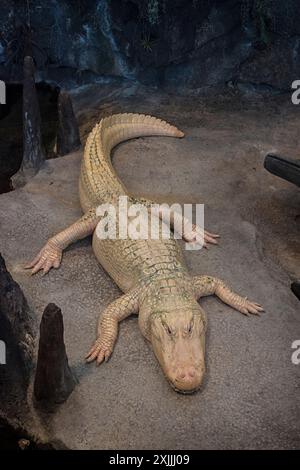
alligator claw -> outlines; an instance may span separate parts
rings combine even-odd
[[[245,298],[241,305],[235,308],[245,315],[248,316],[251,314],[256,315],[260,315],[260,313],[264,311],[264,308],[260,305],[255,302],[252,302]]]
[[[85,358],[87,363],[90,363],[96,360],[96,365],[99,366],[103,361],[107,362],[112,352],[112,351],[103,341],[98,339],[88,353]]]
[[[184,232],[183,237],[184,241],[192,243],[193,242],[200,242],[203,246],[203,247],[208,249],[209,248],[208,244],[218,245],[218,241],[217,238],[220,238],[220,235],[213,233],[207,231],[194,224],[192,225],[192,229],[193,230]]]
[[[23,268],[27,269],[31,269],[31,275],[35,274],[42,269],[43,272],[43,276],[49,272],[52,267],[57,269],[60,265],[62,257],[62,250],[54,245],[50,242],[47,242],[46,244],[34,259]]]

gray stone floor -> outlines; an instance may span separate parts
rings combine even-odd
[[[84,364],[83,358],[94,338],[96,321],[101,309],[121,293],[93,257],[89,238],[66,250],[61,268],[44,277],[31,277],[22,268],[22,264],[36,254],[48,237],[62,229],[80,215],[77,189],[81,152],[48,162],[48,166],[24,188],[0,196],[1,251],[14,278],[19,282],[39,318],[47,303],[54,302],[62,308],[65,325],[65,340],[70,362],[79,379],[79,385],[66,403],[52,416],[34,412],[30,426],[41,438],[59,441],[68,447],[77,449],[130,448],[176,449],[295,448],[300,447],[300,367],[291,363],[291,343],[300,337],[300,305],[289,289],[291,279],[300,277],[299,244],[300,196],[297,188],[267,173],[263,168],[263,157],[268,151],[275,150],[293,157],[299,153],[299,118],[288,97],[270,98],[262,102],[241,99],[233,95],[222,99],[175,97],[132,88],[112,90],[94,86],[73,94],[83,137],[98,118],[113,111],[129,111],[146,112],[168,119],[187,133],[185,139],[143,138],[119,145],[114,154],[114,166],[124,182],[132,192],[167,201],[205,203],[206,227],[223,235],[219,247],[184,254],[191,272],[215,275],[227,281],[236,291],[264,305],[266,312],[260,317],[245,317],[211,297],[200,302],[208,313],[207,374],[202,390],[191,396],[179,395],[172,390],[163,376],[150,347],[139,333],[136,317],[132,317],[121,324],[119,338],[111,360],[99,368]]]

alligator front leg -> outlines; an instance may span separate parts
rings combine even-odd
[[[221,280],[217,278],[208,276],[193,276],[193,282],[195,294],[197,299],[204,296],[211,295],[215,295],[218,297],[225,303],[242,313],[246,315],[253,314],[258,315],[264,310],[262,306],[254,302],[249,301],[247,298],[244,298],[235,293]]]
[[[86,237],[92,233],[96,227],[99,220],[99,218],[96,214],[95,209],[91,209],[72,225],[48,240],[45,245],[34,259],[30,263],[25,266],[25,269],[32,269],[31,274],[34,274],[43,269],[43,275],[49,272],[50,268],[58,268],[61,262],[63,250],[69,246],[72,243]]]
[[[110,304],[102,313],[99,318],[97,338],[93,346],[88,353],[85,360],[88,362],[96,361],[99,366],[104,359],[106,362],[112,353],[118,334],[118,323],[133,313],[138,313],[138,295],[137,291],[132,291],[122,296]]]

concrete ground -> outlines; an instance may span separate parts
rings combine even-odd
[[[300,303],[290,291],[291,279],[300,278],[299,241],[300,198],[298,189],[263,170],[263,156],[269,151],[277,151],[292,157],[299,156],[299,111],[290,104],[289,96],[264,99],[244,99],[235,95],[186,98],[159,94],[155,91],[138,89],[133,86],[110,89],[104,85],[83,89],[72,94],[83,138],[98,118],[116,111],[147,112],[169,120],[187,133],[183,140],[163,138],[143,138],[119,145],[114,154],[114,167],[130,191],[163,201],[204,202],[206,227],[223,235],[219,247],[184,254],[191,272],[210,274],[224,279],[238,292],[264,305],[266,312],[260,317],[245,317],[213,298],[200,300],[209,319],[207,350],[207,374],[202,390],[189,397],[175,393],[165,379],[148,343],[141,337],[135,316],[121,323],[118,342],[110,361],[99,368],[84,363],[84,356],[94,338],[96,322],[100,311],[121,293],[93,257],[89,238],[66,250],[61,268],[45,277],[31,277],[22,268],[23,263],[34,256],[48,238],[80,216],[77,186],[81,152],[48,162],[48,168],[39,173],[25,188],[0,196],[1,251],[14,278],[19,282],[39,318],[48,302],[54,302],[61,307],[64,316],[66,345],[70,363],[80,382],[67,402],[51,416],[34,410],[30,428],[42,438],[57,441],[72,449],[148,449],[165,449],[300,448],[300,367],[291,362],[293,340],[300,339]]]

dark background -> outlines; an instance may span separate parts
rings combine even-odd
[[[33,53],[39,72],[39,78],[70,86],[81,84],[113,76],[137,80],[142,83],[184,90],[195,89],[231,82],[283,90],[288,89],[299,71],[300,61],[299,51],[300,43],[299,1],[295,0],[77,0],[2,0],[0,6],[0,77],[7,81],[20,79],[22,58],[28,32],[25,25],[29,23],[33,42]]]

